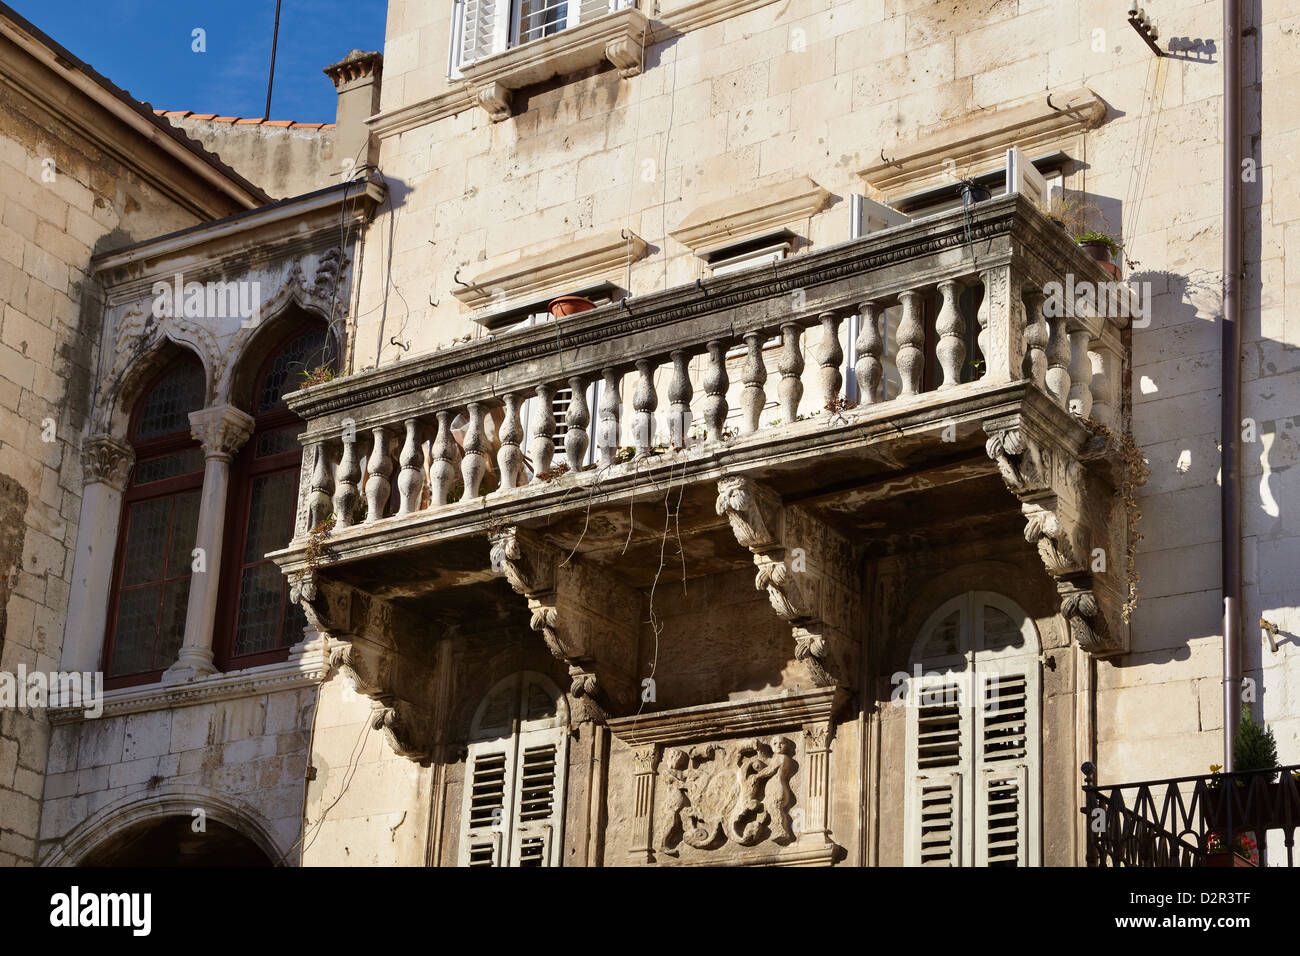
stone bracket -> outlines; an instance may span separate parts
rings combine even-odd
[[[428,703],[434,699],[432,656],[424,651],[433,642],[421,641],[421,625],[403,610],[342,583],[326,581],[308,570],[291,583],[290,599],[301,605],[311,626],[330,641],[329,663],[351,683],[356,692],[372,699],[372,728],[383,731],[388,743],[396,754],[421,762],[430,760],[437,735],[433,712]]]
[[[1095,450],[1085,443],[1076,454],[1037,423],[1017,414],[984,422],[987,455],[996,465],[1005,485],[1020,502],[1025,521],[1025,540],[1036,547],[1044,567],[1055,583],[1072,639],[1085,651],[1099,658],[1124,652],[1126,627],[1120,614],[1125,588],[1114,583],[1123,575],[1126,534],[1126,514],[1105,475],[1111,467],[1108,460],[1095,458]],[[1084,462],[1085,449],[1095,460]]]
[[[738,543],[751,551],[756,569],[755,588],[766,592],[774,613],[791,624],[795,645],[795,659],[807,664],[817,686],[835,684],[851,688],[856,674],[856,642],[852,641],[851,622],[861,617],[853,612],[859,595],[853,579],[854,563],[852,545],[824,522],[802,509],[785,506],[773,490],[746,476],[726,476],[718,480],[717,515],[727,517]]]
[[[554,657],[568,665],[574,717],[578,723],[591,722],[603,724],[612,713],[618,713],[635,698],[632,668],[636,649],[635,616],[625,621],[602,616],[595,606],[612,602],[622,589],[617,583],[602,578],[594,569],[570,560],[533,533],[513,526],[488,532],[493,570],[504,575],[513,590],[527,599],[531,628],[540,634]],[[600,602],[592,599],[593,592],[602,594]]]

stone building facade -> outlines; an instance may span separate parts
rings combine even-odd
[[[96,103],[24,126],[5,113],[4,266],[27,294],[4,309],[4,406],[24,438],[0,445],[0,468],[25,532],[7,536],[3,667],[104,673],[102,714],[67,704],[2,713],[0,862],[66,864],[180,859],[313,865],[1080,865],[1085,859],[1080,764],[1110,783],[1204,773],[1223,750],[1218,467],[1223,63],[1204,41],[1156,58],[1113,3],[892,0],[587,0],[556,4],[391,0],[383,55],[355,52],[326,70],[340,93],[337,125],[315,130],[137,110],[114,142],[146,172],[100,174],[107,159],[87,159],[84,191],[36,217],[42,152],[126,103],[86,69],[59,67]],[[1285,305],[1300,287],[1285,241],[1300,212],[1285,183],[1297,125],[1284,104],[1296,14],[1270,4],[1247,10],[1243,553],[1246,670],[1285,764],[1300,761],[1293,470],[1299,381]],[[1092,224],[1124,239],[1124,255],[1102,265],[1050,218],[1053,197],[1086,205]],[[1221,42],[1221,4],[1184,0],[1161,12],[1163,34]],[[6,13],[5,96],[52,43]],[[583,295],[597,308],[551,318],[548,302]],[[55,270],[69,309],[40,303]],[[955,191],[961,177],[992,194],[967,203]],[[59,441],[41,443],[41,421],[53,417]]]

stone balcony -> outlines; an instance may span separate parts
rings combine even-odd
[[[308,423],[296,537],[275,558],[320,630],[349,636],[360,687],[387,704],[421,695],[394,688],[393,641],[372,634],[408,633],[413,665],[430,627],[517,614],[525,597],[532,627],[570,667],[576,692],[597,686],[597,645],[619,642],[609,605],[670,578],[726,572],[751,563],[774,611],[791,624],[796,654],[818,684],[853,685],[857,653],[851,638],[859,600],[854,561],[865,553],[885,554],[919,538],[1018,525],[1055,582],[1073,639],[1095,655],[1124,649],[1122,574],[1092,575],[1089,558],[1101,547],[1118,570],[1126,547],[1124,513],[1115,495],[1122,413],[1124,298],[1063,309],[1052,285],[1105,290],[1109,276],[1027,200],[1012,194],[732,275],[624,300],[598,309],[302,389],[288,399]],[[636,686],[629,663],[612,663],[592,712],[625,712]],[[522,402],[546,409],[559,388],[573,389],[561,445],[550,413],[522,421]],[[858,402],[846,402],[843,328],[856,319]],[[567,591],[575,626],[568,633],[554,623]],[[594,379],[603,383],[597,408],[587,408],[583,391]],[[779,423],[762,422],[769,395],[779,401]],[[885,402],[881,382],[888,362],[897,395]],[[887,357],[881,316],[897,316]],[[420,683],[425,669],[411,665],[400,679]],[[967,355],[966,341],[978,329],[978,355]],[[359,650],[369,639],[376,651],[365,661]]]

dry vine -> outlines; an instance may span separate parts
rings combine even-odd
[[[1136,530],[1142,516],[1137,500],[1137,492],[1150,478],[1150,468],[1131,432],[1126,431],[1118,437],[1104,424],[1093,419],[1080,417],[1079,421],[1091,434],[1101,437],[1105,442],[1117,444],[1122,454],[1122,473],[1116,494],[1122,499],[1127,516],[1126,571],[1128,582],[1127,598],[1121,609],[1123,621],[1128,624],[1138,603],[1140,575],[1136,569],[1136,555],[1138,546],[1144,535]]]

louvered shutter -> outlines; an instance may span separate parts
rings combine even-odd
[[[505,866],[513,804],[514,744],[514,739],[471,744],[468,755],[460,851],[460,866]]]
[[[509,0],[460,0],[456,50],[454,52],[454,73],[458,73],[461,68],[487,56],[506,49],[509,31]]]
[[[515,786],[515,801],[516,811],[512,836],[511,866],[538,867],[559,865],[559,858],[563,779],[563,731],[544,731],[522,734],[519,739],[518,771]]]
[[[915,757],[915,773],[906,816],[908,857],[909,865],[938,866],[961,866],[964,860],[963,845],[965,801],[962,768],[967,761],[970,742],[969,711],[955,682],[928,684],[915,700],[916,714],[909,750]]]
[[[1030,759],[1028,682],[1025,673],[995,673],[987,669],[983,675],[984,699],[975,712],[979,743],[975,804],[976,865],[985,866],[1026,866],[1029,861],[1029,825],[1028,786]]]

